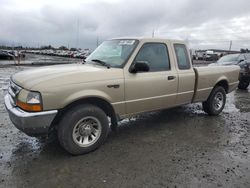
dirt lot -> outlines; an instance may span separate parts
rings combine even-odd
[[[4,107],[3,97],[7,90],[7,85],[10,74],[33,67],[27,67],[3,66],[0,70],[0,187],[126,187],[225,187],[250,187],[250,88],[247,92],[238,90],[228,95],[227,104],[222,114],[216,117],[209,117],[202,111],[199,103],[168,110],[145,114],[121,121],[118,134],[111,132],[108,139],[104,145],[96,151],[86,155],[73,157],[62,150],[56,139],[44,140],[29,137],[17,130],[10,121]]]

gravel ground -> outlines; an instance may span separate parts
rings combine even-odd
[[[78,63],[83,61],[81,59],[73,58],[69,58],[56,56],[42,55],[26,53],[24,59],[21,59],[20,63],[22,66],[39,65],[39,66],[44,65],[50,65],[61,64]],[[6,66],[9,66],[14,65],[18,62],[14,60],[0,60],[0,68],[6,68]]]
[[[96,151],[86,155],[73,157],[63,150],[56,139],[43,140],[27,136],[16,129],[10,121],[4,107],[3,100],[4,95],[7,91],[7,85],[9,76],[24,69],[33,68],[28,66],[3,66],[0,70],[0,187],[126,187],[226,187],[249,187],[250,183],[250,95],[250,88],[247,92],[238,90],[227,95],[227,103],[223,112],[218,117],[209,117],[202,110],[200,104],[193,104],[168,110],[144,114],[128,119],[123,120],[120,124],[118,133],[111,132],[105,144]]]

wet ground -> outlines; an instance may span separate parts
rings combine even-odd
[[[7,90],[7,84],[10,75],[25,69],[34,68],[29,66],[3,66],[0,70],[0,187],[126,187],[227,187],[250,187],[250,88],[247,92],[238,90],[228,95],[227,104],[222,114],[216,117],[209,117],[202,111],[200,104],[193,104],[168,110],[145,114],[121,121],[118,134],[111,132],[105,144],[97,150],[87,155],[74,157],[66,153],[59,145],[56,139],[44,140],[29,137],[16,129],[10,121],[3,105],[3,97]]]

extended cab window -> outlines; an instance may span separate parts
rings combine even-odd
[[[185,45],[183,44],[174,44],[175,54],[176,54],[178,66],[180,70],[189,69],[190,69],[190,63],[188,53]]]
[[[151,71],[162,71],[169,70],[170,68],[170,64],[168,50],[166,45],[161,43],[147,43],[142,46],[135,59],[135,61],[144,61],[148,63],[150,69],[148,70]]]

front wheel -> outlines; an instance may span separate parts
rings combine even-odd
[[[226,93],[224,88],[220,86],[216,86],[212,91],[207,100],[201,104],[203,105],[203,110],[210,115],[217,115],[221,113],[221,112],[224,108],[226,100]]]
[[[107,116],[103,110],[96,106],[92,105],[82,105],[75,107],[68,111],[61,121],[58,128],[58,138],[61,145],[65,150],[74,155],[78,155],[87,153],[92,151],[96,149],[104,143],[108,135],[109,125]]]

